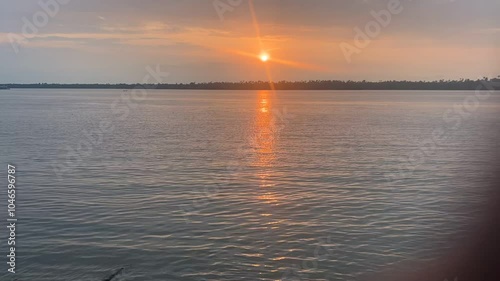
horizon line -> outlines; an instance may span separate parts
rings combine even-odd
[[[110,85],[130,85],[128,86],[137,85],[185,85],[220,84],[245,84],[254,83],[265,84],[288,83],[304,83],[325,82],[348,83],[390,83],[388,82],[397,83],[432,83],[455,82],[467,82],[496,80],[500,79],[500,74],[496,77],[492,78],[485,76],[481,78],[460,78],[456,79],[422,80],[370,80],[362,79],[364,80],[340,79],[319,79],[297,80],[279,80],[275,81],[253,80],[227,81],[206,81],[202,82],[198,81],[162,83],[151,83],[129,82],[54,82],[31,82],[25,83],[14,82],[0,83],[0,85],[22,86],[35,85]]]

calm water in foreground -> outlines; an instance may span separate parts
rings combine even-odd
[[[497,123],[500,111],[500,92],[474,100],[474,92],[363,91],[355,92],[329,91],[284,91],[276,93],[264,91],[175,91],[149,90],[144,100],[119,98],[132,93],[119,90],[0,90],[0,160],[4,191],[0,191],[2,202],[6,202],[6,164],[17,165],[17,217],[17,275],[7,273],[7,257],[1,259],[0,280],[49,281],[99,281],[118,268],[126,267],[120,280],[294,280],[350,280],[404,261],[429,261],[445,253],[452,243],[461,238],[487,196],[481,184],[493,176],[488,168],[492,151],[498,151]],[[5,225],[7,204],[1,203],[0,219]],[[465,112],[453,106],[469,101]],[[428,144],[434,134],[439,136],[438,145]],[[0,244],[1,253],[7,253],[6,238]],[[3,225],[1,238],[8,235]]]

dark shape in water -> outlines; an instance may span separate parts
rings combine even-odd
[[[0,90],[9,90],[10,88],[8,86],[4,85],[0,85]]]
[[[124,269],[125,268],[121,268],[113,274],[107,278],[102,281],[111,281],[121,273]]]

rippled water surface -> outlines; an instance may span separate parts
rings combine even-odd
[[[143,96],[120,90],[10,90],[0,92],[0,162],[3,168],[8,162],[17,165],[18,202],[17,278],[24,281],[101,280],[120,267],[126,268],[119,280],[349,280],[408,260],[427,261],[440,256],[453,241],[464,234],[477,206],[481,206],[486,196],[480,184],[491,178],[489,156],[498,149],[497,125],[500,107],[500,92],[474,98],[475,92],[364,91],[360,92],[324,91],[174,91],[150,90]],[[1,262],[0,280],[12,280],[5,262]],[[3,204],[0,220],[5,222],[7,206]],[[8,251],[4,238],[0,244],[3,254]],[[465,112],[456,108],[468,100]],[[2,202],[6,201],[5,191],[0,193]],[[2,238],[8,235],[2,226]]]

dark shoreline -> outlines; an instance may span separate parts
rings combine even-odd
[[[270,82],[260,81],[236,82],[183,83],[169,84],[128,84],[124,83],[112,84],[68,84],[46,83],[18,84],[4,84],[4,86],[14,89],[120,89],[125,90],[137,88],[158,89],[189,90],[271,90],[274,88],[276,90],[478,90],[482,89],[481,85],[488,83],[500,84],[500,78],[490,79],[472,80],[468,79],[456,80],[424,81],[382,81],[378,82],[360,81],[320,80],[308,81],[294,81],[296,82],[284,81],[274,82],[272,88]]]

